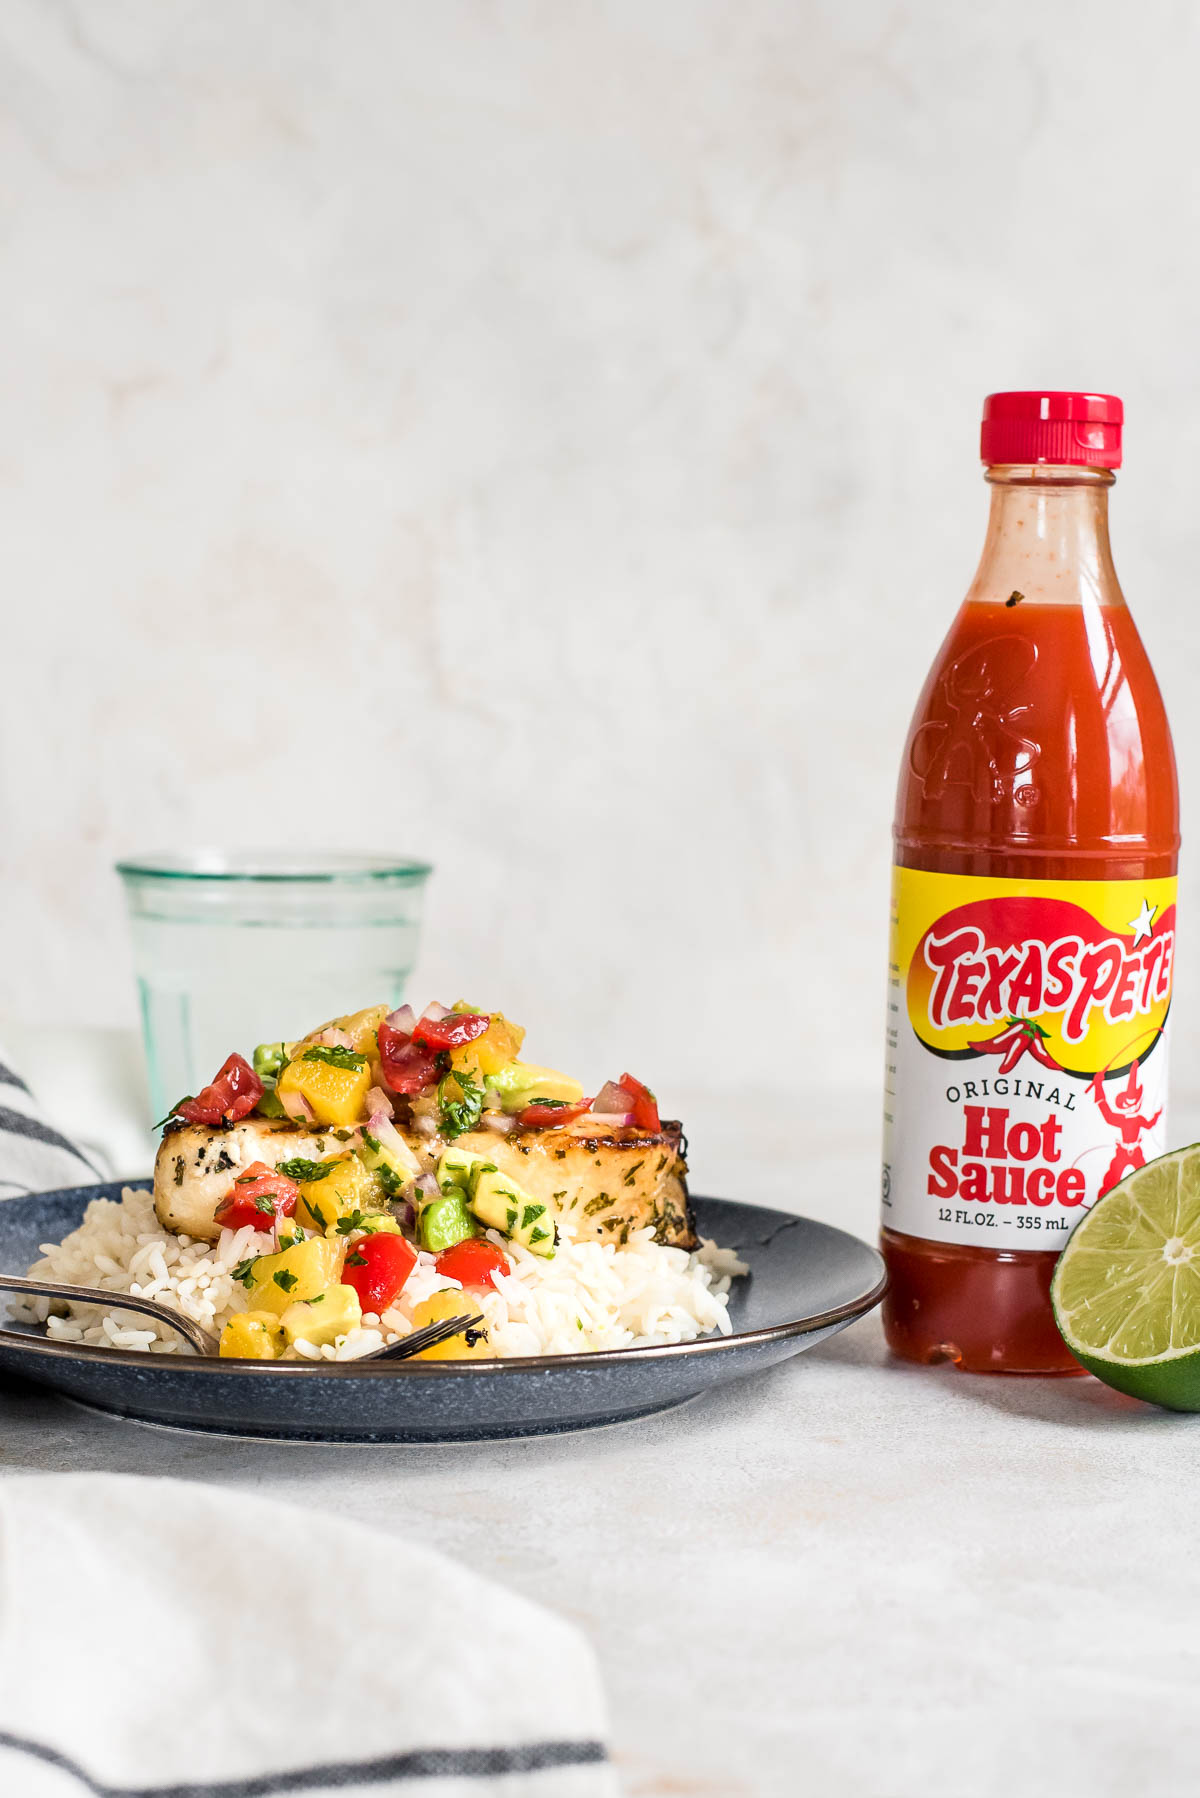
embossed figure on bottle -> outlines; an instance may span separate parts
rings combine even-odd
[[[998,637],[975,647],[952,663],[940,678],[936,706],[943,715],[930,717],[915,731],[909,753],[910,767],[928,797],[934,798],[955,784],[969,788],[975,800],[1009,797],[1028,775],[1041,749],[1020,727],[1032,708],[1020,698],[1037,658],[1037,645],[1022,639]]]

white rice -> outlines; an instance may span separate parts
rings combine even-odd
[[[488,1231],[508,1256],[513,1272],[497,1279],[495,1291],[472,1291],[468,1303],[486,1317],[492,1354],[504,1357],[565,1353],[691,1340],[714,1330],[729,1335],[728,1295],[732,1277],[748,1271],[734,1253],[706,1240],[696,1253],[656,1244],[648,1228],[632,1234],[626,1244],[574,1241],[566,1231],[553,1259],[540,1258]],[[215,1245],[162,1230],[148,1190],[125,1188],[121,1202],[99,1199],[89,1205],[80,1226],[59,1244],[45,1244],[29,1275],[155,1298],[217,1334],[231,1317],[251,1304],[232,1271],[243,1259],[272,1250],[274,1240],[249,1228],[224,1231]],[[13,1316],[44,1324],[51,1339],[186,1356],[194,1352],[169,1326],[133,1312],[33,1299],[13,1302]],[[380,1319],[368,1314],[362,1325],[330,1346],[297,1343],[296,1354],[307,1359],[351,1360],[401,1339],[412,1330],[412,1308],[435,1292],[459,1284],[437,1273],[434,1256],[422,1251],[397,1304]]]

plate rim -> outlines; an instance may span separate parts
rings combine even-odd
[[[681,1342],[637,1345],[556,1355],[525,1356],[472,1361],[467,1368],[461,1362],[388,1360],[264,1362],[250,1359],[148,1354],[144,1351],[52,1340],[0,1326],[0,1351],[16,1349],[39,1358],[57,1359],[83,1357],[88,1363],[167,1372],[187,1370],[185,1377],[198,1379],[236,1375],[309,1379],[315,1375],[336,1379],[459,1379],[481,1375],[491,1379],[530,1373],[603,1367],[715,1353],[779,1342],[856,1320],[872,1311],[883,1299],[889,1282],[880,1251],[850,1232],[802,1214],[709,1194],[692,1194],[693,1199],[773,1213],[781,1226],[800,1221],[852,1244],[869,1255],[877,1267],[875,1283],[851,1299],[823,1311],[750,1330],[705,1336]],[[21,1195],[22,1199],[52,1198],[89,1189],[68,1187]],[[135,1185],[133,1180],[96,1183],[106,1188]]]

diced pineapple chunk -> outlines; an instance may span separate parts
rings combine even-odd
[[[231,1318],[225,1326],[220,1339],[219,1351],[220,1357],[260,1360],[274,1360],[284,1347],[285,1339],[280,1318],[270,1311],[244,1312]]]
[[[411,1359],[454,1359],[495,1358],[486,1329],[478,1326],[419,1352]],[[415,1306],[412,1315],[414,1329],[457,1316],[474,1314],[476,1309],[469,1296],[458,1289],[446,1289],[433,1294]]]
[[[253,1306],[263,1308],[279,1316],[294,1302],[309,1300],[335,1282],[340,1271],[344,1244],[318,1235],[296,1244],[278,1253],[260,1256],[250,1264],[246,1284]]]
[[[378,1176],[368,1170],[356,1154],[348,1153],[335,1159],[321,1178],[300,1182],[298,1211],[305,1225],[326,1231],[335,1226],[339,1218],[354,1213],[382,1209],[386,1196]]]
[[[318,1347],[334,1343],[337,1337],[346,1335],[361,1323],[362,1313],[359,1297],[355,1288],[337,1283],[309,1300],[291,1303],[283,1313],[280,1321],[288,1342],[292,1344],[302,1339]]]
[[[360,1120],[371,1081],[370,1067],[366,1058],[351,1052],[327,1049],[319,1045],[297,1045],[296,1055],[279,1076],[276,1091],[281,1098],[288,1093],[298,1094],[307,1101],[318,1124],[330,1127],[351,1126]],[[344,1058],[349,1065],[342,1065],[330,1056]]]

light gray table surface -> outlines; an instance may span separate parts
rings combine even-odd
[[[101,1417],[32,1390],[0,1387],[0,1463],[5,1471],[110,1470],[230,1485],[428,1541],[578,1622],[598,1651],[612,1709],[614,1750],[629,1798],[727,1798],[776,1793],[908,1798],[1192,1792],[1200,1746],[1200,1475],[1200,1424],[1122,1399],[1090,1379],[1047,1381],[971,1377],[890,1362],[874,1317],[799,1359],[658,1418],[552,1439],[449,1447],[284,1445],[195,1436]],[[741,1130],[695,1129],[697,1189],[780,1203],[872,1235],[877,1144],[873,1100],[828,1100],[803,1123],[803,1164],[768,1142],[748,1164]]]

